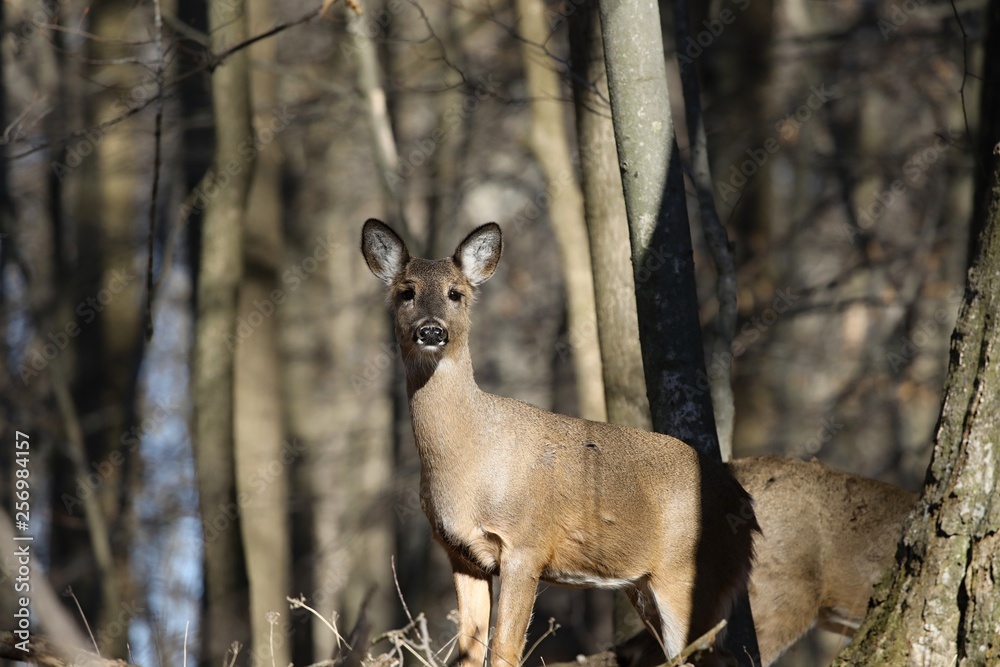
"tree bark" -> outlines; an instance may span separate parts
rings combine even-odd
[[[245,645],[250,640],[245,559],[241,541],[240,512],[236,494],[234,443],[234,360],[238,291],[243,272],[242,254],[245,207],[254,165],[239,153],[239,146],[251,134],[249,77],[246,50],[231,54],[212,74],[212,102],[216,141],[215,159],[207,185],[214,191],[204,212],[197,296],[197,308],[194,375],[195,405],[194,450],[204,534],[204,602],[201,628],[203,663],[214,665],[222,664],[231,642],[238,641]],[[247,38],[246,0],[213,0],[207,5],[212,51],[216,54]]]
[[[658,7],[653,1],[599,0],[613,122],[629,227],[641,348],[653,428],[658,432],[673,435],[710,457],[721,460],[710,396],[698,383],[706,378],[699,322],[691,240],[687,216],[683,177],[672,123]],[[760,662],[747,593],[742,594],[731,617],[726,643],[740,664],[750,666]]]
[[[697,311],[693,261],[683,182],[672,122],[657,4],[646,0],[635,4],[603,0],[600,5],[605,57],[620,170],[628,219],[640,338],[647,391],[654,430],[676,436],[709,456],[719,457],[710,397],[697,383],[705,374]]]
[[[252,184],[246,209],[243,249],[244,272],[239,292],[238,316],[253,329],[249,337],[238,336],[234,360],[235,464],[237,497],[249,499],[241,508],[240,524],[248,578],[252,650],[263,663],[290,664],[291,658],[286,596],[292,593],[290,584],[289,473],[298,453],[287,445],[284,436],[284,396],[281,383],[278,338],[284,298],[272,299],[279,287],[277,277],[283,249],[280,188],[281,166],[278,148],[273,141],[275,129],[287,121],[276,121],[276,83],[272,72],[261,67],[250,74],[255,144],[260,146],[253,167]],[[250,34],[259,34],[275,23],[270,0],[248,1]],[[275,40],[263,40],[248,49],[255,62],[275,63]],[[269,617],[272,612],[281,613],[273,629]]]
[[[735,409],[732,381],[732,368],[733,356],[731,350],[737,323],[737,288],[735,264],[726,229],[719,217],[715,201],[708,155],[707,139],[697,69],[692,59],[683,57],[678,59],[683,90],[687,131],[689,142],[691,178],[698,198],[701,227],[716,269],[716,293],[718,308],[715,319],[715,332],[711,344],[709,380],[721,455],[724,462],[732,458],[732,443]],[[675,0],[676,45],[684,44],[691,38],[689,0]]]
[[[994,119],[1000,116],[1000,97],[986,93],[985,85],[982,112],[985,130],[983,144],[994,147],[989,168],[992,178],[988,188],[978,193],[986,219],[972,224],[981,230],[951,344],[951,358],[932,454],[920,502],[905,527],[897,554],[898,567],[876,589],[871,610],[852,645],[838,659],[837,665],[991,665],[1000,663],[1000,601],[996,589],[997,570],[1000,566],[1000,505],[995,501],[1000,465],[1000,366],[997,361],[1000,350],[1000,180],[999,133]],[[1000,22],[994,1],[992,28],[983,61],[988,63],[1000,56]]]
[[[589,236],[603,379],[608,421],[648,430],[651,426],[638,332],[638,321],[634,299],[622,297],[636,293],[630,260],[627,216],[623,200],[622,183],[618,168],[613,126],[607,99],[608,89],[597,2],[588,0],[569,16],[569,31],[577,130],[584,201],[584,215]]]
[[[561,85],[553,62],[542,47],[549,39],[549,31],[544,12],[544,3],[539,0],[517,0],[527,91],[532,111],[530,144],[545,176],[549,198],[548,211],[559,248],[567,301],[568,345],[576,377],[578,408],[581,417],[602,422],[607,418],[604,393],[589,240],[584,217],[583,198],[575,176],[575,169],[565,131],[564,105],[561,99]]]

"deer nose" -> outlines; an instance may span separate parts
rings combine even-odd
[[[447,342],[448,336],[447,330],[436,324],[428,324],[420,327],[417,331],[416,339],[419,344],[431,346],[440,346]]]

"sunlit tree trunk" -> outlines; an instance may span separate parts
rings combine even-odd
[[[528,95],[531,100],[531,118],[530,144],[547,182],[548,210],[558,244],[567,296],[568,344],[566,348],[571,354],[575,373],[580,417],[603,422],[606,418],[603,378],[601,374],[601,355],[598,338],[590,244],[584,217],[583,197],[576,180],[576,174],[566,134],[565,115],[561,84],[552,59],[543,49],[549,38],[549,30],[544,14],[544,4],[539,0],[518,0],[517,4]]]
[[[589,236],[605,394],[608,420],[648,430],[651,426],[643,370],[635,301],[622,296],[634,294],[635,284],[630,261],[628,227],[611,118],[597,3],[593,0],[583,5],[569,16],[571,58],[574,66],[574,92],[577,130],[584,201],[584,215]]]
[[[658,6],[649,0],[634,2],[599,1],[612,115],[630,234],[640,340],[653,429],[680,438],[709,457],[721,460],[710,395],[698,386],[698,380],[705,375],[692,252],[683,177],[672,122]],[[730,621],[727,645],[742,666],[760,662],[747,595],[743,594]]]

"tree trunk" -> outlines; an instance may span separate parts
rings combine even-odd
[[[53,384],[66,425],[73,467],[57,470],[53,487],[60,499],[55,503],[52,539],[53,572],[82,572],[71,564],[80,560],[82,542],[88,542],[95,566],[63,582],[74,587],[86,621],[94,628],[102,654],[126,657],[130,615],[121,613],[134,594],[129,549],[115,549],[112,545],[129,544],[134,534],[133,491],[137,457],[120,440],[136,423],[135,398],[142,338],[139,315],[141,283],[135,271],[136,220],[142,218],[134,193],[146,187],[147,166],[142,165],[140,144],[128,130],[110,129],[96,141],[86,141],[93,156],[65,172],[53,170],[60,182],[58,189],[74,197],[73,215],[57,222],[56,250],[63,285],[59,292],[74,304],[112,294],[115,298],[84,315],[66,303],[58,323],[76,319],[80,330],[74,358],[55,359],[51,368]],[[104,40],[125,38],[134,33],[135,5],[122,2],[106,2],[95,8],[89,18],[91,31],[100,37],[87,42],[86,56],[94,60],[81,67],[80,75],[101,86],[85,85],[76,88],[70,75],[62,85],[79,91],[86,123],[94,127],[121,112],[119,89],[130,87],[141,68],[102,63],[121,52]],[[64,515],[66,491],[80,500],[77,481],[91,472],[90,463],[114,460],[121,456],[122,465],[113,466],[96,491],[95,498],[82,498],[87,531],[65,530],[76,522]],[[75,272],[60,241],[75,222],[78,241]],[[106,415],[98,427],[82,429],[78,421],[94,414]],[[121,631],[114,636],[103,630],[118,622]],[[95,613],[93,595],[100,595],[99,613]],[[55,163],[70,162],[60,157]]]
[[[700,331],[690,231],[687,218],[684,184],[672,123],[658,7],[653,1],[626,2],[599,0],[613,122],[629,226],[641,348],[653,429],[682,439],[706,455],[721,461],[710,395],[697,384],[706,377]],[[743,593],[731,618],[726,644],[742,666],[760,663],[747,594]]]
[[[530,144],[545,176],[549,198],[548,210],[559,248],[567,299],[568,343],[565,348],[571,352],[576,379],[579,415],[587,419],[603,422],[607,416],[605,403],[589,241],[584,216],[583,198],[575,177],[575,170],[565,132],[564,108],[559,77],[553,68],[554,62],[541,47],[548,41],[549,33],[542,0],[517,0],[527,91],[532,111]]]
[[[630,263],[628,224],[622,191],[622,181],[618,169],[613,127],[607,100],[608,90],[597,2],[588,0],[569,16],[569,30],[577,129],[584,200],[584,215],[589,235],[601,359],[608,421],[649,430],[651,425],[643,370],[635,300],[621,296],[635,294],[635,285]]]
[[[283,401],[278,343],[278,333],[284,297],[272,298],[278,288],[278,263],[282,255],[280,176],[282,162],[273,138],[288,122],[276,107],[275,74],[262,68],[253,70],[250,80],[257,153],[246,213],[243,253],[244,273],[239,291],[238,322],[253,329],[247,337],[239,335],[235,346],[234,391],[235,429],[235,466],[238,497],[248,499],[241,507],[240,523],[248,578],[252,652],[266,665],[272,658],[275,664],[287,665],[291,660],[287,596],[292,593],[289,580],[291,570],[288,495],[289,468],[299,454],[285,442]],[[270,0],[252,0],[248,2],[250,34],[260,34],[275,22]],[[249,47],[249,54],[256,62],[275,63],[275,40],[264,40]],[[275,611],[281,614],[273,629],[268,615]]]
[[[245,645],[250,641],[245,560],[241,540],[241,518],[236,493],[234,445],[234,360],[238,291],[243,271],[242,255],[244,212],[254,167],[239,152],[239,146],[251,133],[248,62],[245,50],[230,55],[212,74],[212,102],[216,131],[216,154],[205,188],[208,204],[204,213],[198,284],[194,377],[195,405],[194,449],[204,534],[204,598],[201,632],[203,664],[222,665],[231,642],[238,641]],[[248,32],[244,0],[213,0],[208,6],[212,51],[217,54],[246,38]]]
[[[711,339],[710,369],[709,380],[721,455],[724,462],[732,458],[732,443],[735,409],[732,381],[732,344],[737,324],[737,285],[735,264],[726,229],[718,216],[708,157],[707,139],[697,69],[692,59],[680,56],[678,63],[682,83],[689,148],[691,178],[698,198],[701,227],[716,269],[716,293],[718,308],[715,318],[715,334]],[[690,9],[688,0],[674,0],[676,45],[685,44],[690,38]]]
[[[679,438],[711,457],[719,456],[710,396],[697,385],[704,374],[704,365],[698,320],[693,261],[683,181],[673,130],[657,4],[647,1],[636,4],[603,0],[600,4],[606,63],[619,164],[628,219],[641,348],[653,429]]]
[[[972,224],[981,229],[956,327],[951,340],[951,360],[930,463],[921,500],[904,529],[897,555],[898,568],[879,585],[873,597],[874,606],[853,643],[838,659],[837,665],[1000,665],[1000,599],[997,595],[997,571],[1000,566],[1000,505],[995,500],[1000,470],[1000,344],[1000,213],[1000,161],[994,149],[989,169],[993,179],[986,190],[977,192],[986,219]],[[986,93],[985,85],[982,112],[984,131],[983,144],[995,147],[1000,140],[995,119],[1000,117],[1000,97]],[[987,64],[1000,56],[1000,22],[997,9],[1000,3],[993,2],[991,31],[984,60]]]

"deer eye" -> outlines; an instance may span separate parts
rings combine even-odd
[[[451,289],[448,295],[450,300],[456,302],[460,301],[463,295],[461,292],[455,289]]]
[[[409,301],[413,300],[415,296],[415,291],[411,288],[407,288],[400,293],[400,298],[405,301]]]

